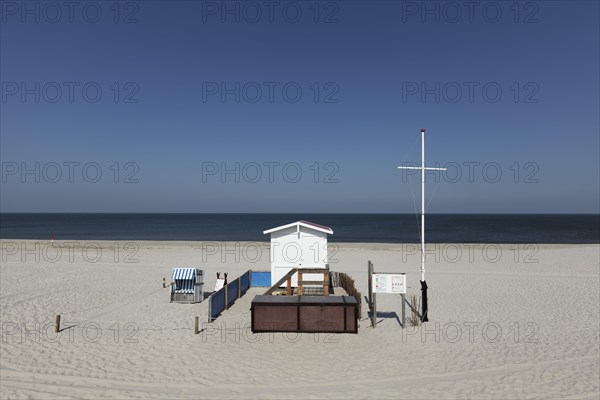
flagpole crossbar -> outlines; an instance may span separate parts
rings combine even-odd
[[[415,170],[423,170],[421,169],[430,170],[442,170],[444,171],[448,169],[446,168],[428,167],[423,168],[421,167],[416,167],[402,166],[398,166],[398,169]]]

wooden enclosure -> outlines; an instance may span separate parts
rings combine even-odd
[[[350,296],[283,296],[259,295],[253,299],[251,307],[251,324],[252,332],[296,332],[319,333],[358,333],[358,306],[355,298]]]

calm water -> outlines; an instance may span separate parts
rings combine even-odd
[[[277,226],[303,219],[331,227],[334,231],[331,242],[356,242],[419,243],[417,217],[413,214],[26,214],[0,214],[0,239],[49,239],[52,234],[58,240],[163,240],[268,241],[268,235],[263,235],[261,231]],[[600,215],[523,215],[489,214],[481,215],[433,214],[427,216],[426,226],[427,242],[494,243],[600,243]]]

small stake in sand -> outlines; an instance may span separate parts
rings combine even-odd
[[[194,334],[199,334],[199,318],[197,315],[195,318],[195,321]]]
[[[421,248],[421,279],[422,301],[422,322],[428,322],[427,286],[425,279],[425,199],[425,170],[435,170],[440,171],[447,170],[447,168],[439,168],[425,167],[425,146],[424,142],[425,138],[425,129],[421,129],[422,147],[421,145],[422,155],[421,167],[411,167],[399,166],[398,169],[409,170],[421,170]]]
[[[60,331],[60,323],[61,317],[60,315],[56,315],[55,324],[55,333],[59,333]]]

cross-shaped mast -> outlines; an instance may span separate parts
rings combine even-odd
[[[425,129],[421,129],[421,135],[422,143],[421,150],[422,158],[421,167],[399,166],[398,169],[409,170],[421,170],[421,231],[420,229],[421,237],[421,282],[423,293],[423,316],[422,314],[423,321],[427,321],[427,286],[425,282],[425,171],[428,170],[439,170],[437,171],[447,170],[447,168],[443,168],[425,167]]]

